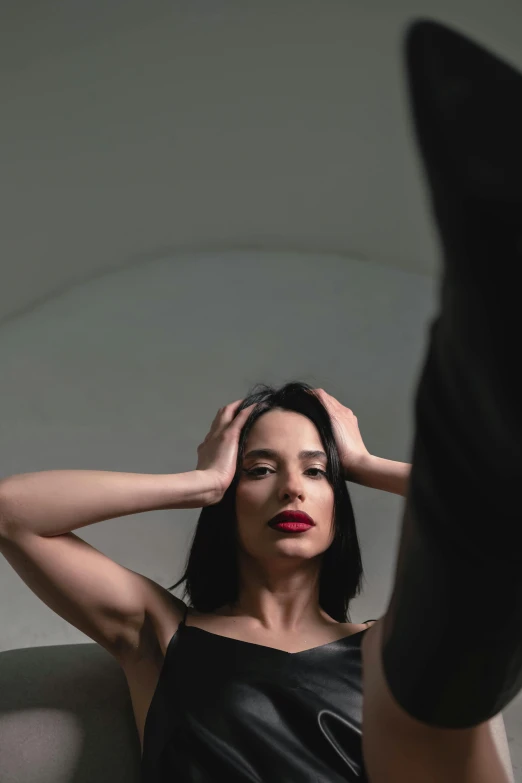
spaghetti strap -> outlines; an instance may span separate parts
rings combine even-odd
[[[186,625],[186,619],[189,607],[186,604],[185,610],[182,621],[181,621],[183,625]]]

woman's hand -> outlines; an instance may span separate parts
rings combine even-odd
[[[363,441],[358,427],[357,418],[352,411],[344,406],[336,399],[321,389],[313,389],[329,413],[332,423],[336,442],[342,466],[344,471],[345,479],[360,483],[358,479],[362,467],[372,458]]]
[[[244,409],[234,418],[236,410],[243,400],[238,400],[219,409],[203,442],[197,447],[198,457],[197,470],[206,471],[212,476],[215,482],[217,497],[214,503],[219,502],[230,485],[236,472],[239,441],[240,432],[253,408],[255,407],[255,403]]]

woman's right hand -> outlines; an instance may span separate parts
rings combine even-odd
[[[197,447],[198,457],[197,470],[205,471],[211,474],[216,484],[217,499],[214,503],[219,502],[230,485],[236,472],[240,432],[255,405],[255,403],[244,409],[234,418],[235,412],[243,400],[239,399],[219,409],[203,442]]]

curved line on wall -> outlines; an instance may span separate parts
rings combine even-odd
[[[155,262],[170,256],[181,254],[198,256],[203,254],[228,252],[232,253],[247,252],[280,253],[296,253],[303,256],[311,255],[334,256],[359,261],[366,261],[373,260],[358,252],[316,248],[303,248],[296,245],[287,246],[281,245],[275,246],[265,245],[262,241],[236,244],[226,243],[209,243],[202,245],[187,245],[171,246],[140,254],[134,257],[75,278],[67,280],[41,295],[34,298],[22,306],[0,318],[0,330],[20,318],[60,297],[76,287],[113,274],[117,274],[133,267]]]

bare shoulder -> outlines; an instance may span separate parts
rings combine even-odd
[[[383,617],[373,623],[363,638],[361,645],[363,668],[363,708],[362,737],[363,755],[370,783],[402,783],[406,780],[421,780],[425,783],[511,783],[497,751],[490,721],[468,729],[455,730],[432,727],[410,716],[393,697],[384,675],[381,658]]]
[[[147,577],[140,575],[140,592],[143,608],[142,619],[139,625],[134,627],[132,634],[127,637],[128,641],[118,660],[127,679],[134,715],[142,749],[143,751],[144,729],[147,715],[160,675],[169,642],[176,632],[185,611],[185,604],[165,588]]]
[[[184,602],[155,581],[143,575],[140,575],[141,591],[141,598],[143,609],[139,626],[135,626],[129,635],[121,657],[125,663],[138,659],[158,657],[163,659],[169,641],[177,629],[183,617],[186,607]]]

